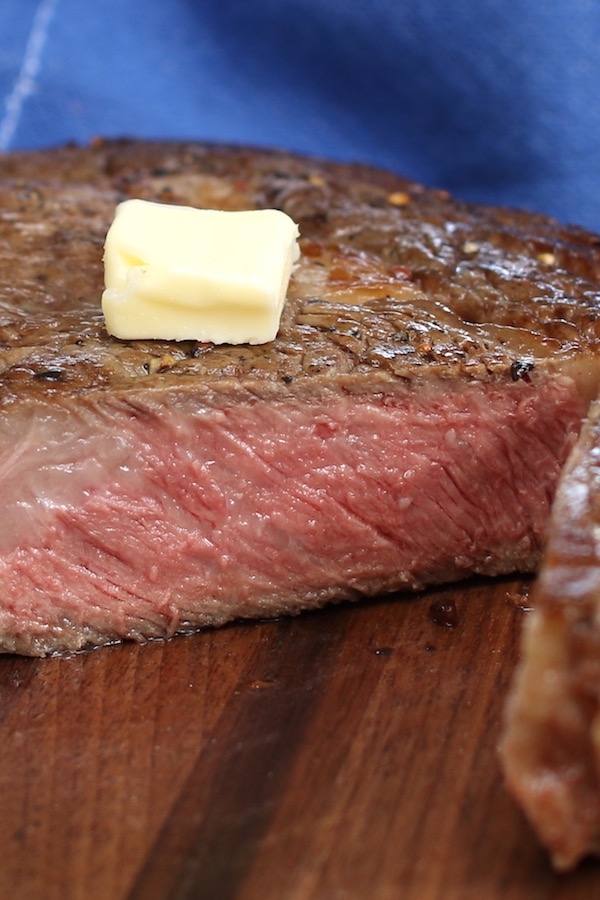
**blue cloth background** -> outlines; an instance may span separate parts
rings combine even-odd
[[[278,146],[338,159],[373,162],[472,200],[530,207],[600,231],[600,2],[593,0],[285,0],[0,0],[0,150],[43,147],[71,140],[84,143],[95,135],[205,139]]]

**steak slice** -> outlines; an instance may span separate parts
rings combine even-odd
[[[464,578],[536,569],[556,485],[598,381],[600,239],[527,213],[475,207],[369,167],[335,164],[274,152],[194,144],[96,143],[91,147],[0,156],[0,473],[0,650],[39,655],[125,639],[160,637],[242,617],[275,616],[342,600]],[[300,223],[302,256],[292,279],[278,338],[263,346],[217,346],[194,342],[120,341],[107,335],[100,312],[103,241],[117,202],[132,196],[222,209],[278,207]]]
[[[501,748],[501,756],[509,788],[518,799],[543,842],[548,846],[557,869],[570,869],[586,855],[600,852],[600,401],[594,402],[580,439],[571,456],[558,489],[545,556],[534,594],[535,611],[529,615],[523,638],[523,654],[508,705],[506,729]]]

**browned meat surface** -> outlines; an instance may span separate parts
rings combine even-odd
[[[567,466],[557,494],[547,550],[534,595],[535,611],[530,615],[524,635],[523,657],[508,708],[507,727],[502,747],[502,758],[509,786],[550,851],[557,869],[569,869],[587,854],[600,854],[600,402],[596,402]]]
[[[238,617],[280,615],[338,600],[466,577],[534,569],[539,560],[557,481],[599,379],[600,239],[526,213],[472,207],[380,171],[266,152],[209,146],[120,143],[0,157],[0,649],[37,655],[120,639],[165,636]],[[133,196],[224,208],[281,207],[300,223],[303,257],[292,279],[279,337],[263,347],[118,340],[106,335],[100,312],[102,242],[118,201]]]

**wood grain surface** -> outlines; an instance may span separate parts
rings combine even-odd
[[[181,898],[255,900],[443,900],[469,898],[527,900],[600,897],[600,863],[588,862],[571,875],[557,876],[503,786],[496,755],[504,699],[517,656],[528,585],[520,580],[472,583],[427,594],[331,608],[293,619],[233,626],[163,643],[119,646],[59,659],[35,660],[0,655],[0,897],[31,900],[101,900]]]

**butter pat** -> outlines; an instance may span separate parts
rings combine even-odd
[[[170,205],[134,199],[119,204],[106,238],[104,255],[105,283],[102,305],[107,330],[116,337],[126,339],[198,340],[203,342],[260,344],[273,340],[277,334],[292,268],[299,255],[297,226],[289,216],[277,210],[222,211]]]

